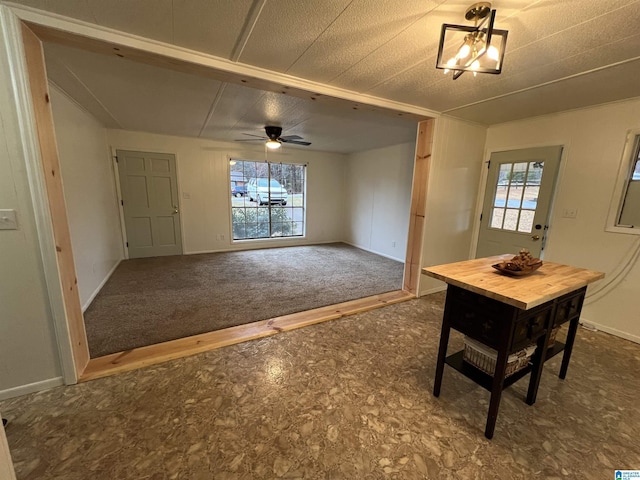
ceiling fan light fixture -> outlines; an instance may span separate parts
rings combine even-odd
[[[271,149],[272,150],[278,149],[281,147],[281,143],[279,141],[270,139],[271,140],[267,140],[265,144],[267,148]]]
[[[436,68],[443,69],[445,74],[452,72],[454,81],[467,70],[473,72],[475,77],[478,73],[500,74],[502,69],[508,31],[494,28],[496,9],[492,10],[490,2],[479,2],[470,6],[465,13],[465,20],[474,21],[474,26],[465,25],[443,24],[441,34],[436,64]]]

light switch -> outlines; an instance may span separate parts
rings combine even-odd
[[[17,230],[17,223],[16,210],[4,209],[0,211],[0,230]]]

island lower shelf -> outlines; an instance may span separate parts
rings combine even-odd
[[[488,374],[467,362],[463,361],[464,350],[462,350],[445,358],[445,363],[454,369],[484,388],[490,392],[493,387],[493,376]],[[529,365],[509,376],[505,378],[503,388],[506,388],[519,380],[531,372],[532,366],[530,362]],[[545,362],[564,350],[566,344],[556,341],[553,347],[548,348],[546,354]]]

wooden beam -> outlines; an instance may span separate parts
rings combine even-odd
[[[419,122],[418,131],[412,189],[408,243],[405,265],[403,289],[416,296],[421,265],[423,236],[425,219],[427,189],[429,177],[433,139],[433,133],[435,125],[435,118]]]
[[[415,298],[414,296],[404,291],[395,291],[298,313],[288,315],[180,339],[112,354],[90,360],[89,364],[80,379],[81,382],[116,374],[215,349],[288,331],[326,321],[332,320],[402,302]]]
[[[44,175],[56,249],[58,266],[67,322],[71,339],[74,363],[78,377],[82,374],[89,361],[89,352],[78,289],[62,181],[46,74],[42,44],[38,37],[23,23],[22,30],[25,58],[40,149],[40,154]]]

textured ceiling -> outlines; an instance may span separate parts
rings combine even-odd
[[[497,9],[496,27],[510,30],[502,75],[464,75],[455,81],[434,68],[441,23],[466,23],[462,15],[472,1],[452,0],[182,0],[21,0],[17,3],[106,27],[291,76],[420,107],[485,124],[495,123],[640,96],[640,0],[495,0],[492,6]],[[47,57],[51,79],[102,120],[127,128],[228,139],[244,131],[254,133],[267,123],[282,124],[286,134],[299,134],[314,143],[313,148],[341,151],[359,151],[369,139],[372,147],[414,135],[415,125],[410,121],[369,112],[355,112],[274,93],[259,92],[226,80],[206,79],[48,44]]]

